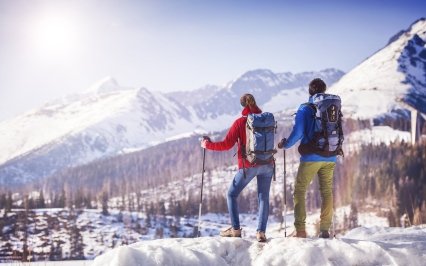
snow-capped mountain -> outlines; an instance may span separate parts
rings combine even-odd
[[[257,69],[245,73],[234,81],[229,83],[222,88],[216,87],[211,87],[211,91],[210,97],[201,97],[199,101],[192,105],[198,117],[205,118],[216,118],[226,114],[230,114],[237,115],[241,109],[239,102],[241,95],[245,93],[251,93],[255,96],[257,103],[260,107],[266,106],[267,111],[275,112],[290,108],[294,109],[300,104],[299,97],[293,98],[288,96],[299,95],[303,95],[303,101],[306,101],[308,96],[306,87],[310,80],[316,77],[324,79],[327,84],[332,84],[341,78],[344,74],[342,71],[334,69],[327,69],[317,72],[305,72],[294,74],[289,72],[281,73],[275,73],[267,69]],[[178,96],[182,103],[186,105],[193,103],[194,92],[180,92]],[[280,97],[280,102],[276,104],[267,104],[271,101],[277,102],[276,96],[284,93],[285,97]],[[201,88],[196,95],[203,95],[206,88]],[[175,98],[177,93],[172,93],[168,95]]]
[[[161,94],[151,92],[144,88],[123,90],[115,81],[109,79],[99,85],[98,89],[81,95],[75,95],[70,99],[68,98],[48,104],[39,109],[0,124],[0,145],[3,151],[0,156],[0,160],[3,164],[0,169],[1,183],[12,183],[50,174],[58,169],[86,163],[101,157],[122,152],[129,148],[143,148],[172,134],[180,133],[182,127],[191,126],[190,115],[187,109],[177,103],[172,102]]]
[[[390,39],[389,43],[383,48],[373,55],[368,58],[348,73],[330,88],[331,92],[341,95],[345,115],[357,118],[366,119],[375,118],[397,110],[406,108],[403,103],[407,104],[417,109],[422,113],[426,113],[426,19],[422,18],[415,22],[406,30],[400,32]]]
[[[69,96],[49,103],[42,107],[10,120],[0,122],[0,185],[16,184],[50,175],[59,170],[88,163],[94,160],[147,147],[197,130],[206,131],[218,131],[227,128],[240,112],[239,97],[246,92],[254,94],[259,105],[262,109],[273,112],[296,108],[302,102],[306,101],[307,95],[306,86],[313,77],[322,77],[331,87],[329,91],[342,97],[345,117],[372,119],[405,110],[407,104],[425,113],[426,107],[426,19],[422,18],[414,23],[406,30],[394,35],[386,46],[360,64],[340,79],[343,74],[340,70],[328,69],[318,72],[288,73],[275,73],[266,69],[260,69],[249,71],[224,86],[209,85],[194,91],[164,94],[150,91],[144,88],[134,88],[122,87],[113,78],[107,78],[98,82],[82,93]]]
[[[197,130],[218,131],[227,128],[240,112],[239,97],[245,92],[253,92],[260,106],[274,100],[274,96],[284,92],[300,91],[301,89],[293,86],[304,86],[304,81],[319,76],[333,83],[344,74],[340,70],[328,69],[320,72],[307,72],[294,75],[290,73],[276,74],[269,70],[261,70],[249,71],[225,87],[207,86],[196,91],[176,93],[167,95],[142,88],[121,87],[113,78],[108,77],[98,82],[82,93],[68,96],[51,102],[38,109],[0,123],[0,184],[7,185],[18,184],[50,175],[59,170],[88,163],[94,160],[150,146],[163,142],[172,137]],[[288,108],[294,108],[301,102],[284,99],[282,103],[276,103],[269,106],[268,111],[276,112]],[[300,94],[307,98],[306,88]]]

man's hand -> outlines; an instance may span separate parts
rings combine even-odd
[[[282,149],[287,140],[288,139],[284,138],[278,143],[278,148],[281,149]]]

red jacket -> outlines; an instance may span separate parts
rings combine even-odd
[[[220,142],[206,142],[206,148],[210,150],[222,151],[231,149],[234,145],[239,143],[238,148],[238,166],[240,169],[243,168],[243,160],[244,160],[244,167],[246,168],[255,166],[243,158],[242,153],[241,146],[245,147],[246,143],[246,126],[247,116],[251,113],[258,114],[262,112],[258,107],[253,108],[245,107],[242,111],[242,117],[236,119],[231,127],[228,132],[224,140]]]

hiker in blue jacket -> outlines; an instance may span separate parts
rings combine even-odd
[[[329,238],[329,230],[332,222],[333,208],[333,197],[332,190],[333,176],[336,160],[336,155],[330,156],[323,156],[316,153],[309,149],[308,144],[314,139],[315,125],[315,110],[311,105],[313,102],[313,98],[316,94],[325,92],[326,88],[326,83],[317,77],[309,83],[309,102],[301,105],[296,114],[294,127],[288,139],[284,139],[278,144],[278,148],[288,149],[301,140],[299,148],[300,158],[300,164],[295,182],[294,199],[294,212],[295,220],[294,225],[296,229],[296,237],[306,238],[305,222],[306,218],[306,210],[305,205],[306,191],[314,176],[318,174],[322,202],[321,206],[320,225],[320,237]]]

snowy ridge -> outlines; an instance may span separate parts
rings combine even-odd
[[[116,80],[112,77],[105,77],[94,84],[86,90],[86,93],[90,94],[91,93],[97,94],[102,93],[112,92],[122,90],[126,90],[131,89],[133,88],[121,87]]]
[[[340,95],[343,102],[343,110],[346,116],[357,118],[365,119],[377,117],[395,110],[406,108],[399,102],[403,101],[411,105],[422,112],[426,112],[426,49],[425,45],[426,35],[426,19],[417,20],[408,30],[399,33],[393,37],[388,45],[364,61],[344,76],[335,84],[330,88],[330,92]]]
[[[409,265],[423,265],[426,260],[426,230],[424,226],[404,229],[400,228],[362,227],[354,229],[345,236],[339,239],[328,240],[324,239],[302,239],[290,237],[286,238],[282,237],[274,238],[263,244],[244,239],[231,239],[215,237],[204,237],[192,239],[173,239],[146,241],[119,247],[96,258],[93,265],[139,265],[140,261],[147,265]]]
[[[255,70],[246,73],[225,88],[209,85],[194,92],[184,92],[165,95],[157,92],[152,92],[145,88],[130,88],[120,86],[117,81],[110,77],[101,80],[82,93],[68,96],[51,102],[38,109],[9,120],[0,122],[0,147],[3,151],[0,155],[0,184],[9,185],[22,183],[50,175],[61,169],[86,164],[95,160],[131,151],[139,150],[168,140],[203,132],[225,130],[240,113],[239,98],[243,92],[252,91],[262,104],[273,100],[276,94],[287,88],[271,70]],[[288,99],[282,104],[276,103],[267,107],[269,112],[280,111],[287,107],[296,108]],[[337,80],[343,73],[337,70],[331,70],[330,82]],[[308,72],[307,76],[299,74],[309,80],[314,75],[322,75],[322,72]],[[325,70],[324,76],[330,75],[330,70]],[[270,86],[274,86],[274,91],[270,91]]]
[[[226,113],[237,114],[240,112],[241,108],[239,101],[240,96],[245,93],[250,93],[254,95],[258,104],[261,108],[265,105],[270,108],[264,109],[273,112],[283,111],[287,107],[286,102],[293,102],[289,108],[295,109],[296,99],[287,98],[279,107],[275,104],[268,106],[269,101],[274,101],[277,95],[286,91],[302,87],[306,88],[303,92],[306,101],[308,96],[307,89],[307,85],[311,79],[318,77],[323,78],[327,84],[332,84],[338,80],[345,73],[335,69],[327,69],[316,72],[305,72],[294,74],[289,72],[283,73],[275,73],[267,69],[257,69],[245,73],[233,82],[229,83],[210,97],[194,105],[194,108],[198,116],[204,118],[216,118]],[[187,93],[187,97],[190,98],[190,93]]]

